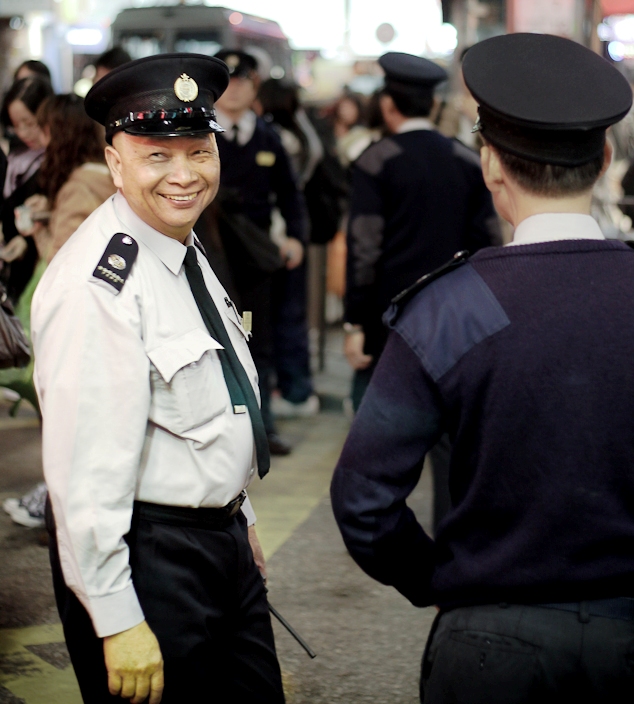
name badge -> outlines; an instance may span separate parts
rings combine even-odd
[[[275,153],[268,151],[261,151],[256,154],[256,165],[264,167],[270,167],[274,165],[276,160],[276,156]]]

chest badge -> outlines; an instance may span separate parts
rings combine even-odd
[[[252,321],[253,319],[251,311],[243,311],[242,322],[243,327],[246,333],[250,333],[252,330]]]
[[[127,264],[125,260],[122,256],[116,254],[112,254],[108,256],[108,264],[115,269],[119,270],[123,270],[126,268]]]
[[[276,156],[274,152],[266,151],[261,151],[256,154],[256,165],[264,167],[271,167],[275,164]]]
[[[174,92],[178,99],[184,102],[190,102],[196,99],[198,95],[198,86],[194,79],[183,73],[176,81],[174,85]]]

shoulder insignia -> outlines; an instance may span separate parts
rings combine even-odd
[[[392,299],[390,307],[385,315],[386,322],[392,324],[398,317],[405,306],[417,293],[425,288],[433,282],[446,274],[458,268],[467,262],[469,255],[468,250],[463,250],[456,253],[451,260],[435,270],[426,274],[420,278],[413,284],[400,293]]]
[[[93,273],[94,277],[110,284],[117,292],[121,291],[129,275],[138,254],[138,243],[131,237],[124,233],[117,233],[111,239]]]

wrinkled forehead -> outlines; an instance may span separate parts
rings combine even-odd
[[[147,152],[158,148],[172,152],[181,151],[189,152],[193,149],[202,148],[217,150],[215,133],[208,133],[174,137],[170,136],[142,135],[130,134],[122,131],[117,133],[113,137],[113,146],[121,153]]]

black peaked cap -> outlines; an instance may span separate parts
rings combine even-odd
[[[447,79],[447,74],[445,70],[433,62],[421,57],[401,52],[388,52],[379,58],[378,63],[386,73],[386,83],[395,82],[413,87],[417,86],[421,87],[432,88],[437,84]]]
[[[121,130],[129,133],[162,136],[177,136],[222,131],[221,127],[215,123],[213,110],[215,101],[221,96],[230,81],[227,67],[221,60],[204,55],[189,53],[155,55],[130,62],[111,71],[93,86],[85,98],[85,108],[88,115],[106,127],[106,135],[109,141],[114,133]]]
[[[230,77],[248,77],[258,70],[258,63],[256,58],[250,54],[239,50],[222,49],[216,53],[215,57],[226,63],[229,71]]]
[[[463,61],[463,73],[466,85],[479,104],[479,127],[483,136],[495,146],[534,161],[570,166],[586,163],[602,153],[606,128],[624,118],[632,104],[632,91],[626,79],[608,61],[576,42],[552,35],[520,33],[495,37],[482,41],[468,50]]]

